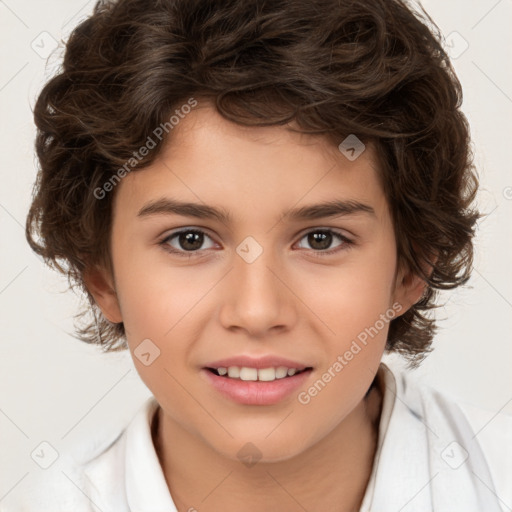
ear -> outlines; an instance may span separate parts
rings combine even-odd
[[[393,302],[398,302],[402,307],[401,314],[403,314],[411,308],[415,304],[420,301],[427,286],[425,280],[412,271],[401,269],[397,274],[393,298]]]
[[[399,258],[394,293],[394,300],[401,304],[403,308],[401,314],[403,314],[411,308],[415,304],[421,300],[423,295],[427,288],[427,284],[424,278],[418,275],[416,272],[412,271],[407,263]],[[437,250],[429,254],[429,262],[424,261],[421,265],[424,275],[431,276],[439,256]],[[417,252],[418,246],[413,242],[413,249]]]
[[[114,282],[110,275],[105,269],[97,267],[93,267],[86,269],[83,275],[83,279],[89,292],[90,292],[99,308],[100,308],[104,316],[112,323],[118,323],[122,322],[122,316]]]

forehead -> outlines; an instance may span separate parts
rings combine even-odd
[[[240,154],[243,150],[249,155],[255,152],[265,151],[265,155],[271,154],[277,159],[284,157],[301,159],[330,160],[333,164],[342,162],[347,164],[351,161],[345,157],[341,159],[342,154],[337,146],[342,142],[343,138],[336,144],[327,139],[326,135],[302,133],[298,124],[294,121],[290,121],[286,125],[258,126],[246,126],[231,121],[222,116],[210,102],[206,101],[201,103],[180,120],[173,130],[171,136],[165,145],[161,154],[164,159],[171,151],[175,159],[186,152],[188,157],[193,152],[198,152],[198,148],[202,148],[218,155],[220,151],[224,152],[224,158],[234,151]],[[374,149],[370,145],[365,148],[365,163],[375,165]],[[355,134],[350,134],[351,141],[355,138]],[[291,148],[295,150],[291,153],[287,150]],[[227,149],[227,144],[233,146]]]
[[[132,210],[139,209],[148,200],[169,195],[191,201],[218,204],[228,203],[235,208],[246,211],[246,215],[263,208],[268,209],[286,202],[290,205],[301,202],[308,203],[319,200],[340,199],[374,203],[374,208],[378,209],[383,197],[377,174],[374,148],[368,145],[357,159],[352,161],[325,137],[289,131],[285,126],[252,127],[239,125],[224,118],[210,104],[198,103],[174,128],[156,160],[149,167],[129,173],[121,182],[116,193],[124,207],[129,205]],[[290,123],[291,127],[297,128],[296,124]]]

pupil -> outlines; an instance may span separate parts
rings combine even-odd
[[[188,232],[180,234],[179,239],[180,244],[183,249],[192,251],[199,249],[202,245],[203,241],[203,237],[202,233],[192,232]]]
[[[330,244],[331,244],[332,234],[325,232],[317,232],[308,234],[308,241],[313,248],[320,249],[325,249],[329,248]],[[315,244],[320,244],[318,245],[315,248]]]

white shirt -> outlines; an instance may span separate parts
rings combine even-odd
[[[457,403],[428,385],[416,383],[414,374],[395,370],[381,362],[376,381],[384,394],[377,449],[372,470],[360,512],[510,512],[512,508],[512,416],[501,413],[494,415],[478,407]],[[125,429],[114,436],[90,442],[63,456],[47,470],[41,472],[39,483],[30,489],[19,489],[0,502],[0,512],[159,512],[178,512],[170,493],[152,441],[151,423],[158,404],[152,396],[145,402]]]

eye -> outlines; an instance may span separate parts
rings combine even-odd
[[[204,231],[197,229],[187,228],[171,234],[158,243],[167,251],[173,254],[189,258],[199,256],[200,251],[213,248],[216,245],[213,243],[206,247],[203,247],[205,239],[213,240]],[[315,229],[305,234],[300,240],[307,240],[311,247],[315,256],[325,256],[345,250],[351,246],[353,242],[345,236],[337,232],[330,229]],[[334,239],[338,239],[340,243],[333,249],[329,249]]]
[[[352,245],[352,241],[340,233],[329,229],[315,229],[305,234],[301,239],[302,240],[306,239],[308,244],[310,245],[316,255],[320,256],[332,254],[346,249]],[[336,237],[341,242],[333,249],[328,249]]]
[[[205,237],[211,240],[211,238],[203,231],[196,229],[184,229],[168,236],[159,243],[164,247],[164,249],[172,253],[180,256],[191,257],[195,255],[199,250],[212,248],[215,245],[213,244],[208,247],[203,247]]]

